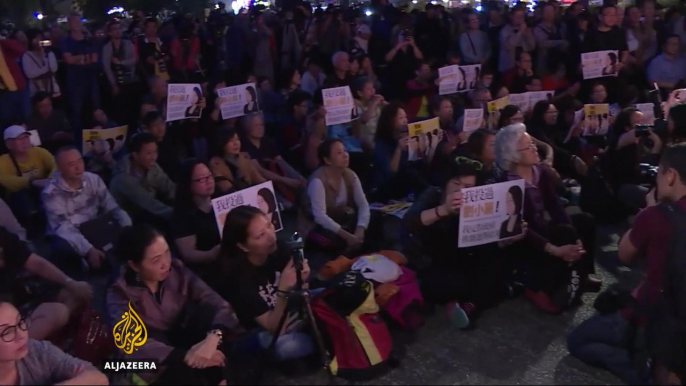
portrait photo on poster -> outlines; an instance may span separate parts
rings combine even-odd
[[[257,93],[254,86],[250,85],[245,88],[245,93],[246,103],[244,107],[244,113],[245,115],[256,112],[259,110],[257,99]]]
[[[501,240],[516,236],[522,233],[523,193],[522,189],[516,185],[512,185],[506,192],[505,203],[507,218],[502,222],[500,230],[500,238]]]

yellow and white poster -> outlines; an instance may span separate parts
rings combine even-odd
[[[358,118],[358,113],[355,107],[351,91],[349,86],[345,86],[343,87],[331,88],[322,90],[323,101],[326,112],[325,120],[327,126],[348,123]]]
[[[611,122],[611,117],[608,104],[588,104],[584,106],[584,125],[583,136],[603,136],[607,134],[609,130]]]
[[[83,130],[82,141],[82,152],[84,157],[91,157],[97,155],[101,155],[107,152],[114,154],[120,151],[124,145],[127,137],[128,126],[120,126],[115,128],[103,129],[95,129]]]
[[[443,138],[443,131],[440,129],[439,118],[434,118],[414,123],[408,125],[409,132],[408,151],[408,161],[416,161],[420,159],[431,159],[439,143]]]

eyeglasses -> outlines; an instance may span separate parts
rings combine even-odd
[[[201,177],[191,180],[194,182],[201,183],[208,183],[209,181],[214,179],[214,176],[212,175],[209,175]]]
[[[537,147],[535,143],[531,143],[528,147],[520,149],[516,149],[519,151],[533,150],[537,150]]]
[[[30,323],[30,319],[25,317],[20,319],[16,325],[10,325],[4,328],[0,333],[0,337],[4,342],[9,343],[13,342],[16,338],[17,334],[17,329],[23,331],[27,331],[29,327]]]
[[[460,156],[455,157],[455,161],[458,165],[467,164],[472,165],[477,171],[481,171],[483,168],[483,164],[480,162],[466,157]]]

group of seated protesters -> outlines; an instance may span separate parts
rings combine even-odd
[[[253,69],[235,68],[200,81],[205,97],[198,102],[204,109],[200,118],[167,123],[166,101],[168,84],[190,82],[185,65],[167,74],[164,56],[141,54],[146,81],[130,89],[115,79],[111,97],[127,105],[128,112],[108,111],[129,121],[129,135],[122,150],[100,149],[85,157],[79,149],[82,129],[116,127],[103,110],[94,108],[90,125],[81,123],[85,102],[72,107],[70,123],[62,110],[52,107],[57,95],[34,92],[32,118],[8,124],[2,135],[8,152],[0,157],[0,295],[9,297],[0,301],[0,384],[34,384],[60,380],[67,384],[96,384],[108,381],[94,367],[59,350],[56,336],[92,302],[94,289],[85,281],[97,274],[110,275],[106,296],[106,320],[112,325],[133,308],[147,327],[148,340],[128,358],[157,360],[159,372],[139,374],[144,381],[162,384],[224,384],[241,378],[262,359],[277,335],[269,360],[276,363],[304,358],[317,351],[306,323],[287,300],[300,275],[308,286],[326,285],[318,269],[340,256],[355,257],[398,244],[418,278],[422,295],[429,303],[443,306],[452,326],[463,331],[476,328],[479,316],[506,299],[522,295],[543,313],[559,314],[582,303],[581,294],[600,291],[602,283],[595,274],[596,216],[573,207],[568,187],[576,179],[586,192],[606,191],[625,216],[640,211],[631,230],[619,243],[619,259],[628,264],[646,257],[650,296],[657,296],[671,229],[656,208],[658,201],[684,203],[686,175],[686,104],[671,101],[662,126],[639,128],[645,117],[634,105],[649,100],[647,91],[630,85],[633,80],[654,81],[667,94],[685,77],[671,81],[658,66],[676,60],[683,45],[679,33],[661,36],[661,54],[647,68],[639,59],[645,47],[629,49],[625,35],[632,27],[617,27],[616,6],[608,4],[598,9],[596,22],[576,2],[564,16],[554,0],[537,7],[534,32],[527,25],[521,4],[507,11],[508,23],[501,25],[499,9],[490,10],[482,32],[476,12],[464,12],[465,31],[455,41],[459,53],[442,44],[441,7],[431,4],[414,20],[399,18],[399,32],[383,31],[382,23],[355,30],[356,49],[341,37],[336,44],[317,44],[301,64],[284,72],[284,89],[273,90],[274,70],[256,57]],[[647,375],[630,362],[629,349],[617,332],[627,330],[632,316],[624,310],[592,317],[569,335],[569,353],[589,363],[607,368],[629,383],[672,382],[683,375],[658,361]],[[510,219],[500,232],[513,237],[483,245],[458,249],[457,236],[465,188],[523,179],[525,192],[511,191]],[[573,53],[620,50],[619,76],[590,81],[581,79],[572,62],[564,62],[562,33],[574,36]],[[218,228],[212,199],[271,181],[275,191],[262,207],[238,206],[227,213],[223,228]],[[253,95],[262,111],[237,118],[222,118],[220,88],[256,81],[259,91]],[[468,93],[439,96],[437,68],[452,64],[483,64]],[[322,89],[349,85],[354,101],[353,121],[329,126]],[[574,120],[583,103],[611,103],[615,109],[607,135],[584,136],[584,120]],[[436,116],[443,134],[432,148],[411,161],[410,123]],[[489,103],[510,94],[548,90],[551,97],[526,109],[509,104],[496,114],[487,113]],[[370,204],[409,203],[394,241],[382,232],[391,220]],[[304,237],[306,259],[298,273],[284,241],[295,228]],[[146,50],[162,46],[155,19],[144,21]],[[484,108],[483,127],[466,131],[464,110]],[[657,192],[649,185],[643,164],[657,165]],[[108,26],[112,43],[123,44],[118,22]],[[395,8],[384,0],[377,13],[395,20]],[[639,11],[654,19],[654,1],[645,0]],[[76,102],[91,91],[64,87]],[[47,240],[51,253],[45,258],[38,255],[36,245]],[[44,289],[38,293],[27,291],[27,281],[38,280]],[[71,40],[78,38],[80,24],[70,16]],[[137,104],[121,100],[138,92],[148,92]],[[44,144],[35,147],[30,140],[36,129]],[[254,27],[268,30],[258,13]],[[389,39],[369,40],[369,34],[394,36]],[[65,55],[70,66],[80,66],[70,54]],[[254,35],[259,48],[270,42]],[[287,323],[279,330],[279,322],[285,314]]]

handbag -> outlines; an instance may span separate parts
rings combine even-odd
[[[109,327],[104,323],[101,315],[87,306],[80,314],[80,319],[73,337],[71,354],[76,357],[97,366],[104,360],[112,355],[115,349],[114,341]]]

